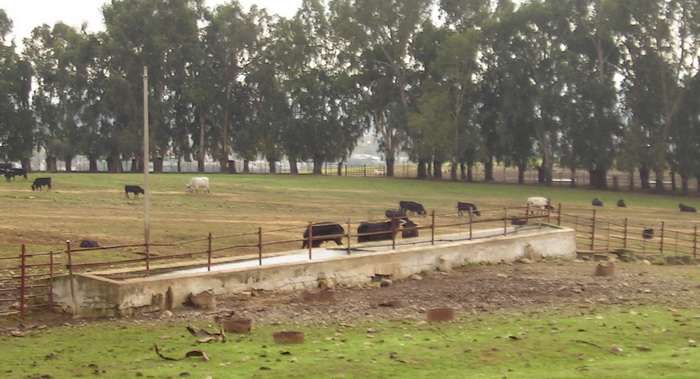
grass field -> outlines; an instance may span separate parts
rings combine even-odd
[[[415,321],[361,320],[352,325],[300,324],[257,326],[248,336],[230,336],[225,344],[200,344],[184,329],[187,325],[214,330],[211,319],[185,320],[179,318],[81,322],[55,328],[27,328],[23,338],[0,334],[0,373],[7,378],[47,377],[64,378],[95,376],[110,378],[136,377],[259,378],[421,378],[434,376],[448,378],[480,377],[493,378],[622,378],[655,377],[694,378],[700,370],[697,329],[699,308],[672,309],[662,306],[620,306],[588,311],[566,308],[550,313],[520,311],[504,315],[464,316],[448,324],[426,324]],[[295,226],[302,228],[310,221],[334,221],[382,219],[385,209],[398,207],[398,200],[412,200],[423,203],[429,212],[454,214],[457,200],[473,202],[486,212],[523,205],[528,196],[545,196],[562,205],[567,213],[591,214],[591,198],[600,197],[607,206],[595,209],[602,217],[631,219],[652,224],[663,220],[683,228],[697,225],[697,214],[680,214],[677,203],[696,205],[697,199],[626,192],[627,209],[613,207],[620,194],[583,189],[384,178],[274,175],[211,175],[211,194],[186,194],[184,186],[192,174],[151,175],[151,240],[158,242],[182,241],[205,237],[209,233],[220,235]],[[125,199],[123,185],[143,183],[141,174],[80,174],[52,174],[54,191],[31,192],[29,181],[0,182],[0,200],[7,214],[0,228],[0,255],[16,255],[21,244],[27,244],[33,252],[65,248],[65,240],[95,239],[104,245],[143,242],[143,199]],[[308,343],[297,345],[275,345],[270,335],[279,329],[304,331]],[[192,358],[179,361],[162,360],[152,351],[155,343],[167,357],[182,357],[189,350],[204,350],[211,360]],[[0,330],[8,331],[7,324],[33,321],[4,320]],[[624,352],[610,351],[615,346],[625,346]]]
[[[524,206],[528,196],[542,196],[551,198],[554,204],[562,204],[564,213],[592,215],[591,199],[596,196],[604,201],[605,207],[596,207],[598,217],[620,220],[626,217],[635,222],[656,225],[665,220],[669,227],[690,228],[698,222],[697,214],[678,213],[678,202],[696,205],[700,200],[667,195],[663,196],[643,193],[624,193],[628,208],[618,208],[614,206],[621,193],[529,185],[513,185],[388,178],[346,177],[302,175],[239,175],[211,174],[211,193],[185,193],[185,185],[192,174],[154,174],[150,176],[151,197],[150,228],[151,242],[169,243],[204,238],[209,232],[216,236],[292,227],[304,228],[309,222],[332,221],[341,223],[383,219],[385,210],[398,207],[399,200],[412,200],[422,203],[430,213],[456,215],[456,201],[475,202],[480,209],[500,214],[503,207]],[[0,183],[0,203],[6,211],[5,222],[0,225],[0,256],[17,255],[22,243],[32,252],[65,249],[65,240],[94,239],[105,245],[142,243],[144,239],[144,199],[125,199],[123,189],[125,184],[143,184],[143,174],[111,174],[62,173],[52,174],[54,191],[31,191],[31,179]]]

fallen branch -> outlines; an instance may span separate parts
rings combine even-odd
[[[156,344],[154,344],[154,349],[157,355],[161,358],[165,360],[176,361],[182,360],[191,357],[202,357],[204,361],[209,361],[209,359],[205,352],[200,350],[195,350],[187,352],[184,357],[180,358],[175,358],[167,357],[161,354]]]

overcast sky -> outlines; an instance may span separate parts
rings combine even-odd
[[[22,39],[28,37],[34,27],[44,24],[52,25],[59,21],[78,28],[86,21],[88,25],[88,31],[103,30],[100,8],[111,0],[0,0],[0,8],[5,10],[8,16],[13,22],[13,34],[17,43],[21,43]],[[293,16],[300,6],[302,0],[238,0],[247,9],[254,4],[267,9],[270,13],[274,13],[287,17]],[[205,0],[206,5],[210,7],[230,2],[229,0]]]

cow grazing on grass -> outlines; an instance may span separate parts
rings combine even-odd
[[[396,219],[408,220],[408,218],[405,212],[401,210],[397,210],[391,209],[390,210],[386,210],[385,213],[386,218],[391,219],[398,218]]]
[[[402,238],[414,238],[419,236],[419,229],[415,229],[419,226],[412,221],[407,219],[403,226],[402,231]]]
[[[99,247],[99,243],[97,241],[91,240],[82,240],[80,244],[80,247],[83,248],[94,248]]]
[[[390,221],[370,222],[362,222],[357,229],[359,243],[374,241],[390,240],[394,239],[400,228],[400,220],[395,218]]]
[[[145,192],[143,188],[139,186],[135,185],[125,185],[125,195],[128,199],[129,197],[129,193],[133,193],[136,199],[137,197],[138,199],[138,195],[141,194],[145,195]]]
[[[690,206],[680,203],[679,206],[680,211],[683,212],[697,212],[696,208],[691,206]]]
[[[471,203],[463,202],[458,202],[457,205],[458,215],[462,217],[464,212],[468,212],[471,210],[472,213],[477,216],[481,216],[481,215],[477,208],[475,204]]]
[[[599,199],[598,198],[594,198],[592,201],[592,205],[601,207],[603,206],[603,202]]]
[[[303,235],[304,240],[302,244],[302,249],[303,249],[309,246],[309,238],[312,241],[311,246],[315,248],[320,247],[321,244],[326,241],[333,241],[338,245],[342,245],[342,239],[345,232],[343,227],[337,223],[327,222],[320,222],[307,227]]]
[[[617,203],[617,206],[620,207],[626,207],[626,203],[625,203],[624,199],[619,199]]]
[[[400,210],[406,212],[406,213],[411,212],[411,214],[418,214],[424,217],[427,213],[422,204],[411,201],[401,201],[399,202],[400,208]]]
[[[39,178],[36,178],[31,186],[32,190],[33,191],[38,190],[42,190],[42,187],[46,186],[47,187],[47,191],[52,189],[51,178],[52,177],[43,177]]]
[[[191,179],[190,180],[189,182],[186,186],[187,192],[193,192],[198,193],[199,188],[203,188],[206,193],[210,193],[209,186],[209,178],[207,177],[195,177]]]
[[[643,230],[642,237],[645,239],[652,239],[654,236],[654,229],[650,228],[647,228]]]

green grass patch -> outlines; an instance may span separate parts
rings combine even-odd
[[[459,378],[468,377],[549,378],[607,377],[626,378],[651,377],[695,378],[700,369],[700,351],[695,341],[700,340],[698,309],[672,310],[659,307],[632,308],[622,307],[593,312],[576,309],[560,310],[559,314],[527,313],[505,316],[463,317],[449,323],[424,323],[417,321],[363,321],[353,325],[255,325],[249,335],[229,334],[227,342],[200,344],[186,331],[184,321],[137,321],[100,322],[49,329],[27,331],[25,337],[0,337],[4,360],[0,361],[0,373],[7,378],[20,378],[50,375],[54,378],[70,378],[97,375],[101,377],[179,377],[188,373],[193,377],[282,378],[388,378],[429,377]],[[306,341],[301,344],[275,344],[272,333],[283,329],[305,332]],[[203,350],[210,360],[193,357],[178,361],[162,360],[152,349],[157,344],[163,355],[178,358],[193,350]],[[215,325],[200,321],[196,326],[214,331]]]

